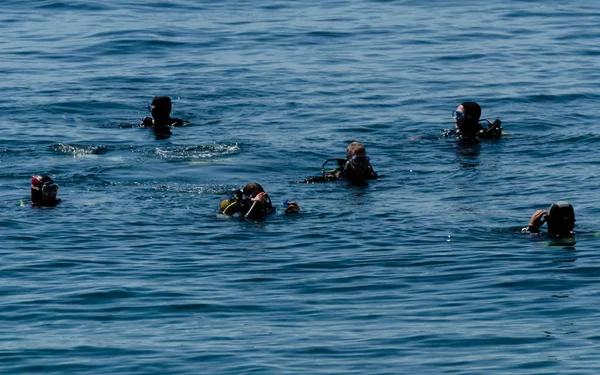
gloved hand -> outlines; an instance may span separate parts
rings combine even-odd
[[[268,194],[265,192],[260,192],[254,197],[250,199],[253,201],[257,201],[264,204],[267,204],[269,200]]]
[[[543,225],[547,220],[547,216],[548,212],[547,210],[537,210],[532,216],[531,218],[528,226],[530,229],[534,228],[536,229]]]
[[[286,214],[291,213],[297,213],[300,211],[300,207],[299,206],[296,202],[290,201],[289,202],[288,200],[287,205],[288,206],[285,211]]]

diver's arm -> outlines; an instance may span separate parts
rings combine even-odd
[[[150,117],[144,117],[139,125],[145,127],[149,127],[153,126],[153,119]]]
[[[320,183],[328,181],[329,180],[325,177],[321,176],[317,176],[315,177],[310,177],[301,182],[306,183]]]
[[[535,233],[539,232],[539,228],[547,221],[547,215],[548,211],[546,210],[537,210],[532,216],[529,223],[527,228],[529,232]]]
[[[457,136],[457,133],[455,129],[444,129],[442,134],[442,138],[443,137]]]
[[[377,179],[378,177],[378,175],[374,170],[370,164],[369,167],[369,172],[370,176],[369,179]]]
[[[171,118],[171,126],[177,127],[179,126],[183,126],[187,121],[176,118]]]

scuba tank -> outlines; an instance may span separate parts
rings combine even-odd
[[[243,192],[238,189],[234,191],[235,195],[230,198],[222,200],[219,205],[219,210],[224,214],[228,215],[232,215],[238,212],[244,212],[247,205],[246,201],[243,197]]]

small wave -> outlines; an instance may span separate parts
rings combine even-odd
[[[518,101],[524,103],[536,103],[547,102],[551,103],[564,104],[585,100],[598,100],[600,97],[600,95],[591,93],[583,92],[576,93],[552,94],[543,94],[537,93],[530,95],[523,96],[518,98]]]
[[[239,145],[236,143],[234,144],[230,144],[212,145],[208,146],[204,145],[200,146],[178,147],[162,148],[156,148],[154,153],[161,158],[166,159],[173,160],[206,159],[221,156],[236,154],[240,149]]]
[[[165,40],[160,40],[146,39],[133,33],[127,33],[129,37],[110,40],[105,40],[95,43],[90,43],[81,48],[74,50],[74,54],[82,54],[99,56],[124,55],[132,54],[139,55],[141,51],[153,50],[155,55],[161,51],[164,53],[174,48],[187,46],[188,45],[184,42]]]
[[[53,1],[45,1],[39,3],[35,5],[35,8],[42,9],[47,9],[56,11],[59,10],[66,10],[73,11],[77,10],[88,11],[103,11],[111,8],[99,2],[75,2]]]

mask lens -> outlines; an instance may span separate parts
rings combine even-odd
[[[355,156],[350,159],[351,163],[355,166],[366,166],[369,164],[370,158],[367,156]]]
[[[456,110],[452,112],[452,116],[455,120],[459,120],[459,121],[464,117],[464,113],[461,111],[456,111]]]

